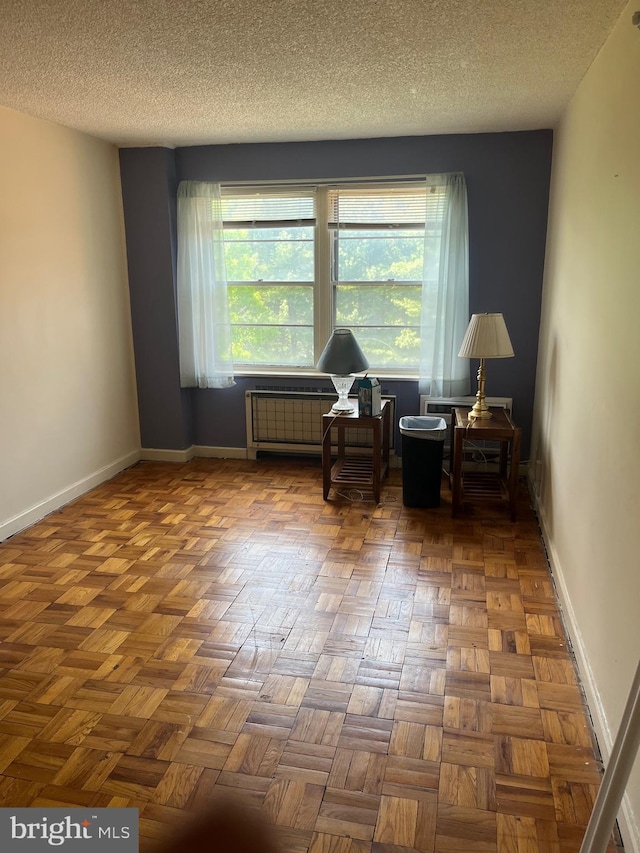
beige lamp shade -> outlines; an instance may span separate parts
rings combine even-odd
[[[502,313],[483,313],[481,314],[473,314],[470,321],[458,355],[464,358],[477,358],[482,359],[514,357],[514,352]]]
[[[486,374],[485,359],[514,357],[514,352],[502,313],[484,313],[482,314],[473,314],[470,321],[458,355],[464,358],[478,358],[480,362],[477,376],[478,386],[475,403],[469,414],[469,420],[484,419],[493,417],[486,402],[485,390]]]

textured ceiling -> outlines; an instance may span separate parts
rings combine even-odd
[[[627,3],[623,0],[211,0],[0,0],[0,101],[3,105],[126,145],[188,145],[210,143],[328,139],[533,129],[553,126]]]

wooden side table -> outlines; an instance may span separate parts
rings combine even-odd
[[[516,504],[520,457],[521,429],[515,426],[507,410],[500,408],[491,408],[492,418],[469,420],[470,408],[454,408],[453,413],[453,461],[450,480],[452,495],[452,512],[454,516],[462,512],[464,500],[499,500],[508,502],[512,522],[516,520]],[[499,469],[497,475],[481,472],[463,472],[464,441],[492,441],[500,443]]]
[[[330,412],[322,415],[322,429],[323,499],[327,500],[331,488],[353,488],[373,492],[374,500],[379,504],[382,479],[387,476],[389,468],[390,428],[390,407],[387,400],[383,400],[381,414],[374,416],[358,416],[358,400],[352,400],[356,410],[350,414],[337,414]],[[372,455],[345,455],[345,432],[346,428],[367,429],[372,430]],[[331,452],[331,432],[333,428],[337,429],[338,436],[337,457],[332,465]]]

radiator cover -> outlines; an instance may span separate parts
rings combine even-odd
[[[267,452],[321,454],[322,437],[322,415],[328,412],[336,399],[336,394],[328,392],[281,391],[254,390],[245,392],[247,457],[254,460],[259,452]],[[371,446],[371,429],[346,429],[345,440],[351,453],[368,452]],[[395,437],[395,396],[381,395],[391,407],[391,449],[393,452]]]

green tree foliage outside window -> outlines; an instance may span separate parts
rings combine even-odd
[[[226,229],[224,236],[229,298],[230,317],[233,333],[233,351],[234,363],[252,365],[277,365],[303,367],[313,365],[314,226],[294,228]]]
[[[311,367],[314,363],[314,331],[315,227],[311,225],[279,224],[236,228],[232,222],[225,225],[224,236],[234,363],[241,366],[270,366]],[[416,369],[419,362],[421,305],[424,253],[428,253],[430,274],[437,278],[436,240],[425,240],[424,224],[401,228],[334,228],[329,231],[330,257],[325,260],[330,266],[334,327],[345,326],[353,330],[373,369]]]

